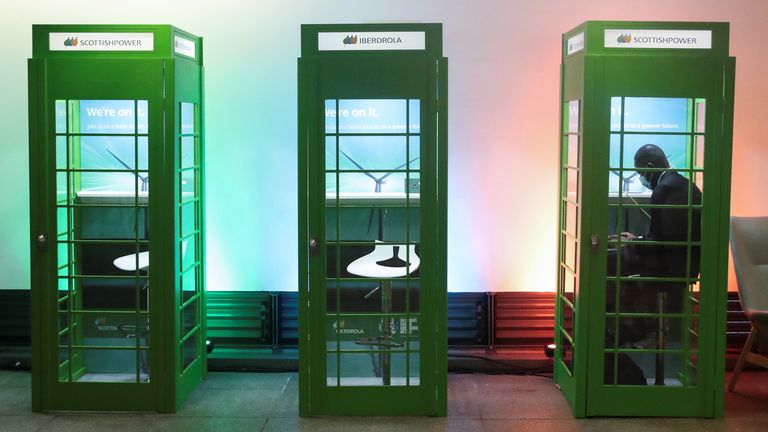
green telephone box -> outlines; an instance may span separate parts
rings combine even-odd
[[[735,59],[728,56],[728,23],[618,22],[587,22],[564,34],[562,51],[558,285],[557,289],[555,379],[576,416],[669,416],[720,417],[723,413],[723,400],[731,150]]]
[[[168,25],[37,25],[33,27],[33,58],[29,60],[29,100],[33,365],[32,410],[110,410],[174,412],[206,375],[204,272],[202,39]]]
[[[300,415],[447,415],[446,175],[447,169],[447,59],[442,56],[442,29],[440,24],[380,24],[372,25],[302,25],[302,55],[299,61],[299,181]]]

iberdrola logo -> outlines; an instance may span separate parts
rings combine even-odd
[[[357,35],[347,35],[343,40],[343,44],[346,45],[353,44],[351,45],[357,44],[358,40],[358,39]]]
[[[68,37],[64,42],[64,46],[71,47],[77,46],[79,42],[77,37]]]
[[[617,41],[619,43],[631,43],[632,39],[632,38],[631,34],[620,34],[622,35],[618,36]]]

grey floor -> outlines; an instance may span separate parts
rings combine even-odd
[[[110,432],[131,431],[244,431],[522,431],[676,431],[768,431],[768,372],[746,372],[740,380],[737,393],[728,394],[726,401],[726,418],[722,420],[688,419],[573,419],[563,398],[549,378],[470,374],[449,374],[449,416],[445,418],[299,418],[297,414],[297,376],[293,373],[211,373],[208,380],[193,393],[180,412],[174,415],[70,413],[34,414],[30,412],[30,373],[0,371],[0,431],[22,432],[27,431],[106,431]]]

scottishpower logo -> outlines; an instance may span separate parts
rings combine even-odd
[[[352,45],[357,44],[358,40],[358,39],[357,35],[347,35],[343,40],[343,44],[346,45]]]
[[[109,324],[107,318],[103,317],[101,318],[97,318],[94,322],[98,330],[103,331],[115,331],[119,328],[115,325]]]
[[[150,32],[80,32],[71,31],[67,32],[53,32],[49,33],[49,49],[52,51],[153,51],[154,47],[154,35]]]
[[[628,33],[626,34],[622,34],[617,37],[617,41],[619,44],[626,43],[631,43],[632,41],[632,35]]]

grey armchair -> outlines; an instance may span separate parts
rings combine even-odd
[[[730,228],[730,243],[737,280],[741,305],[751,324],[751,331],[741,353],[728,386],[728,391],[733,391],[740,374],[746,362],[752,363],[768,368],[768,356],[753,352],[753,348],[757,347],[758,352],[768,347],[768,217],[732,217]]]

